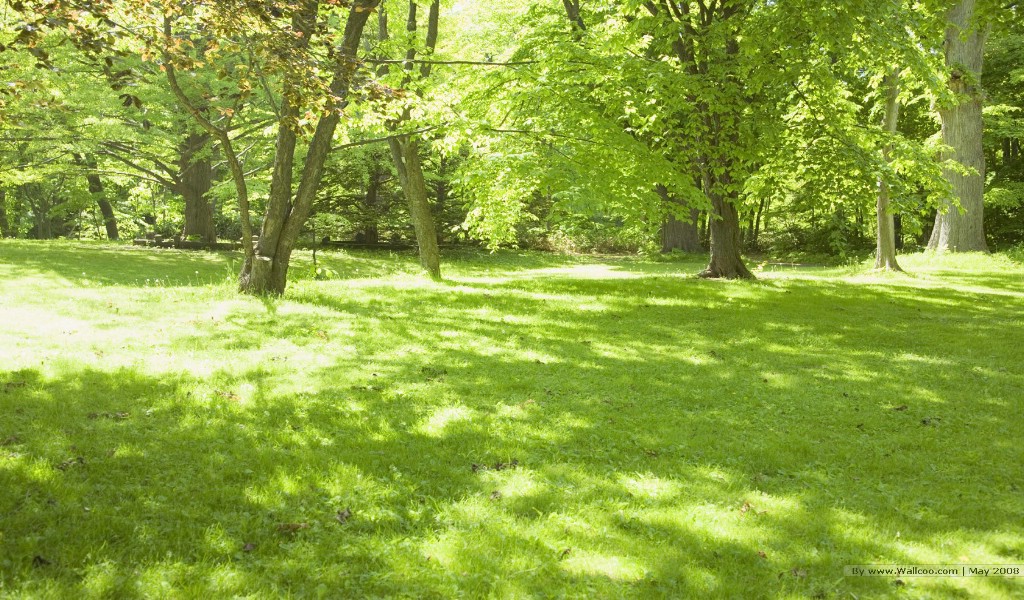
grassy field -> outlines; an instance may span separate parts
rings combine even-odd
[[[315,597],[618,598],[1021,598],[1024,578],[844,577],[844,564],[1024,564],[1024,267],[1003,256],[901,257],[910,275],[877,274],[863,268],[788,268],[763,265],[757,283],[699,281],[700,260],[560,257],[536,254],[467,254],[448,258],[445,284],[420,278],[411,255],[331,254],[324,259],[340,279],[311,281],[308,256],[300,256],[285,300],[261,301],[234,294],[235,256],[71,243],[3,242],[0,256],[0,597],[127,598]]]

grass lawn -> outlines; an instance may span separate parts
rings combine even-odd
[[[1003,256],[901,256],[910,275],[876,274],[864,268],[763,268],[756,283],[698,280],[701,260],[556,257],[538,254],[470,254],[448,257],[445,284],[421,278],[411,255],[329,254],[323,259],[341,278],[321,283],[308,279],[309,255],[299,255],[286,299],[262,302],[233,293],[238,257],[77,243],[2,242],[0,260],[0,597],[123,598],[319,597],[832,598],[1024,598],[1024,578],[844,577],[844,564],[1024,564],[1024,267]]]

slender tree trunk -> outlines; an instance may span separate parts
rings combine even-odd
[[[902,214],[893,214],[894,222],[894,229],[895,247],[897,251],[902,251],[904,248],[902,216]]]
[[[756,249],[759,245],[759,238],[762,224],[762,220],[766,206],[767,201],[763,198],[761,198],[756,215],[751,242],[751,247]]]
[[[379,243],[379,218],[381,213],[380,208],[380,190],[382,175],[380,167],[375,160],[369,174],[369,181],[364,201],[364,205],[369,217],[373,220],[365,222],[364,226],[361,233],[362,241],[373,244]]]
[[[436,229],[430,209],[417,140],[407,135],[399,135],[389,140],[392,155],[402,189],[406,197],[417,240],[421,264],[432,279],[441,280],[440,259]],[[436,46],[439,33],[440,0],[433,0],[429,7],[425,45],[428,53],[432,52]],[[406,31],[411,37],[418,31],[416,0],[410,0]],[[412,80],[416,47],[410,47],[406,54],[406,76],[403,86],[407,86]],[[382,10],[378,18],[380,39],[385,40],[389,38],[386,13]],[[397,123],[392,123],[392,129],[411,118],[411,111],[407,106]],[[429,62],[421,65],[419,72],[420,78],[427,78],[432,70]]]
[[[0,189],[0,237],[5,238],[12,237],[12,228],[8,217],[6,195],[6,190]]]
[[[96,201],[102,215],[107,236],[109,240],[115,241],[119,240],[119,233],[115,214],[111,204],[106,198],[103,183],[98,173],[95,158],[91,156],[83,156],[77,153],[72,155],[74,162],[80,167],[86,169],[86,174],[88,189],[90,193]]]
[[[400,183],[406,197],[418,244],[421,264],[432,279],[441,280],[440,257],[436,229],[431,212],[419,152],[417,139],[407,136],[399,136],[389,140],[393,157],[399,177]]]
[[[179,166],[180,179],[179,190],[185,202],[183,237],[198,236],[203,242],[212,243],[216,241],[216,231],[213,216],[213,210],[207,195],[213,185],[213,170],[211,158],[202,154],[209,144],[210,138],[208,134],[193,134],[187,136],[182,143],[179,154]]]
[[[877,220],[876,259],[875,268],[898,271],[903,271],[897,263],[896,252],[894,219],[890,207],[889,185],[881,176],[878,183],[878,192],[876,208]],[[895,134],[897,129],[899,109],[898,96],[899,92],[898,69],[886,76],[884,84],[887,88],[887,92],[884,117],[884,130],[890,134]],[[891,145],[887,144],[882,150],[883,158],[886,162],[890,161]]]
[[[240,274],[240,291],[255,295],[281,295],[286,288],[290,257],[305,222],[308,218],[322,179],[325,165],[357,65],[356,59],[362,33],[369,16],[379,4],[381,0],[355,0],[349,9],[344,35],[330,88],[336,102],[329,112],[319,119],[308,148],[297,188],[292,194],[292,168],[296,143],[293,133],[294,123],[287,118],[290,108],[286,107],[278,129],[278,136],[270,197],[259,242],[249,254]],[[318,3],[312,0],[305,0],[306,10],[297,13],[293,27],[303,33],[298,42],[303,45],[309,39],[316,20]],[[243,240],[243,244],[251,244],[251,240]]]
[[[951,184],[955,201],[947,201],[938,214],[928,247],[937,251],[987,251],[983,222],[983,207],[985,164],[982,139],[983,129],[983,92],[980,86],[984,49],[988,28],[974,23],[976,0],[961,0],[949,13],[945,44],[946,65],[952,70],[949,85],[957,100],[953,106],[940,107],[943,143],[952,148],[952,153],[944,158],[955,160],[976,173],[964,175],[950,169],[943,171]]]

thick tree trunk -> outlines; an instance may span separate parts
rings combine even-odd
[[[976,173],[966,176],[948,168],[943,172],[952,185],[954,198],[959,202],[947,201],[938,214],[928,247],[937,251],[987,251],[983,225],[983,206],[985,163],[982,140],[983,128],[982,106],[983,93],[980,87],[987,27],[979,27],[974,21],[976,0],[961,0],[949,13],[945,44],[946,65],[952,70],[949,85],[957,100],[953,106],[940,107],[943,143],[952,148],[952,153],[944,158],[955,160]]]
[[[183,237],[187,238],[197,236],[203,242],[212,243],[216,241],[216,231],[211,204],[207,196],[213,185],[213,170],[211,157],[204,153],[210,141],[210,135],[192,133],[184,139],[180,148],[178,165],[180,176],[179,191],[185,203]]]
[[[718,194],[712,193],[711,197],[713,209],[713,215],[709,222],[711,254],[709,265],[699,276],[706,278],[753,279],[753,275],[744,264],[741,254],[741,241],[739,216],[735,204],[729,201]]]
[[[880,176],[878,184],[878,193],[876,207],[877,224],[876,249],[876,259],[875,268],[898,271],[902,271],[896,260],[895,228],[893,215],[890,208],[889,184]],[[890,134],[895,134],[897,129],[899,109],[898,97],[899,91],[898,70],[887,75],[884,83],[887,87],[887,92],[884,117],[884,130]],[[887,144],[882,150],[883,158],[886,162],[890,161],[891,145]]]
[[[436,230],[428,199],[425,179],[422,169],[417,140],[408,136],[399,136],[389,140],[400,183],[406,197],[416,236],[421,264],[431,277],[436,280],[441,279],[440,258]]]
[[[661,232],[662,252],[667,253],[674,251],[679,251],[687,253],[698,253],[702,251],[698,235],[697,223],[700,213],[698,209],[691,209],[689,221],[681,221],[672,214],[667,215],[666,219],[662,226]]]
[[[662,252],[667,253],[674,251],[679,251],[689,253],[697,253],[702,251],[700,244],[697,223],[700,216],[700,211],[696,209],[690,209],[688,221],[682,221],[677,218],[673,209],[682,204],[678,199],[671,195],[665,186],[659,185],[656,190],[668,212],[661,227]]]

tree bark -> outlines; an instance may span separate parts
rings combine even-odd
[[[718,193],[712,193],[711,197],[713,209],[713,214],[709,222],[711,254],[709,264],[700,276],[705,278],[754,279],[753,275],[744,264],[741,253],[740,225],[738,212],[735,204]]]
[[[107,236],[109,240],[115,241],[119,240],[119,233],[115,215],[112,206],[105,196],[103,183],[97,171],[96,159],[91,156],[83,156],[77,153],[72,155],[75,163],[86,170],[87,185],[90,193],[96,201],[102,215]]]
[[[902,271],[897,261],[896,254],[894,218],[890,208],[889,186],[884,177],[879,177],[876,210],[877,221],[876,252],[875,269]],[[898,96],[899,92],[898,69],[886,76],[884,84],[887,88],[883,129],[890,134],[895,134],[897,129],[899,109]],[[891,144],[886,144],[882,149],[883,161],[890,162]]]
[[[983,222],[983,207],[985,164],[982,136],[983,132],[983,119],[982,114],[983,92],[980,86],[983,64],[984,49],[988,28],[974,23],[976,0],[962,0],[949,11],[945,43],[946,64],[952,71],[949,83],[950,90],[957,96],[954,105],[939,107],[943,143],[952,148],[951,153],[943,158],[955,160],[975,173],[966,176],[951,169],[944,170],[944,174],[951,184],[954,196],[939,210],[928,248],[937,251],[987,251]]]
[[[6,190],[0,189],[0,237],[5,238],[12,237],[12,228],[9,220],[7,211]]]
[[[689,212],[689,219],[685,221],[679,220],[672,208],[680,203],[678,199],[673,197],[664,186],[658,186],[658,193],[661,197],[665,206],[669,209],[661,228],[662,253],[668,253],[678,251],[689,253],[698,253],[702,251],[699,240],[697,222],[701,212],[697,209],[691,208]]]
[[[440,257],[436,229],[431,212],[419,152],[417,140],[407,135],[389,139],[389,142],[401,185],[407,200],[419,250],[420,262],[431,278],[441,280]]]
[[[216,232],[211,204],[207,196],[213,184],[213,170],[211,158],[201,154],[208,145],[210,140],[209,134],[189,134],[183,141],[179,153],[179,191],[185,202],[183,238],[198,236],[203,242],[212,243],[216,241]]]
[[[286,107],[279,122],[275,162],[268,205],[259,241],[243,265],[240,277],[240,291],[255,295],[282,295],[286,287],[291,254],[310,212],[322,179],[325,165],[356,69],[359,44],[366,22],[381,0],[355,0],[349,10],[344,35],[330,87],[335,102],[329,112],[318,121],[307,151],[297,189],[292,193],[292,168],[296,143],[294,131],[296,125],[290,117],[296,109]],[[297,13],[293,27],[303,33],[297,43],[302,47],[310,37],[315,24],[319,3],[313,0],[306,0],[304,10]],[[251,244],[251,240],[243,240],[243,244]]]
[[[388,139],[399,180],[408,204],[417,242],[421,264],[431,278],[441,280],[440,259],[436,229],[430,209],[417,140],[409,135],[400,135]],[[438,36],[440,1],[434,0],[429,8],[426,38],[426,50],[431,53],[436,45]],[[416,0],[410,0],[406,30],[412,37],[417,31]],[[416,50],[411,46],[406,53],[406,76],[403,86],[408,85],[411,81]],[[379,34],[382,40],[388,39],[386,15],[382,10],[379,19]],[[392,131],[401,123],[410,119],[412,111],[406,106],[398,123],[392,124]],[[423,63],[420,69],[420,78],[427,78],[431,71],[431,63]]]
[[[382,176],[381,167],[375,159],[373,165],[370,169],[368,185],[364,200],[364,205],[367,215],[367,219],[373,219],[365,221],[361,232],[361,241],[373,244],[379,243],[379,220],[381,212],[380,207],[380,191]]]

